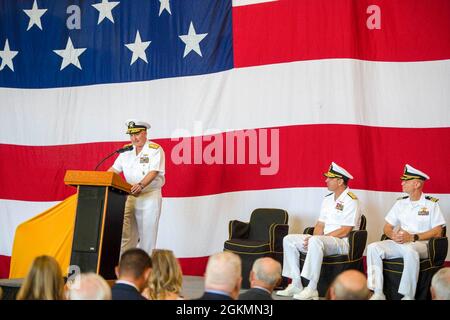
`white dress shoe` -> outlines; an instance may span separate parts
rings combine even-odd
[[[318,300],[319,298],[318,291],[307,287],[306,288],[301,291],[301,292],[294,295],[293,298],[299,300]]]
[[[386,300],[386,298],[384,294],[382,293],[374,293],[369,300]]]
[[[291,284],[289,284],[284,290],[280,290],[276,292],[276,295],[288,297],[291,297],[296,294],[301,292],[303,290],[299,288],[298,288]]]

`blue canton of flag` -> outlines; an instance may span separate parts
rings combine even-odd
[[[27,88],[41,88],[60,87],[148,80],[219,72],[233,67],[231,0],[123,0],[119,1],[105,0],[74,1],[62,0],[31,0],[27,1],[1,0],[0,5],[0,87]]]

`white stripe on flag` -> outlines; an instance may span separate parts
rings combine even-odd
[[[245,191],[198,197],[180,198],[164,198],[158,235],[157,248],[168,248],[174,251],[178,257],[197,257],[206,256],[223,250],[223,243],[228,237],[228,222],[235,219],[248,222],[252,211],[257,207],[282,208],[288,211],[289,219],[290,233],[301,233],[305,227],[314,225],[318,217],[321,202],[324,196],[329,193],[325,188],[291,188],[287,189],[276,189],[256,191]],[[0,200],[0,231],[2,235],[2,241],[0,247],[0,255],[10,256],[15,228],[22,222],[54,205],[56,202],[28,202]],[[360,200],[364,213],[367,217],[368,243],[380,240],[384,223],[384,217],[401,194],[390,192],[378,192],[359,190],[353,190]],[[445,194],[433,195],[440,199],[439,203],[446,222],[450,221],[450,194]],[[446,260],[450,260],[449,254]]]
[[[373,62],[344,59],[332,59],[300,62],[236,69],[219,73],[199,76],[140,82],[65,88],[33,90],[1,88],[0,93],[3,106],[0,110],[1,123],[0,130],[0,143],[26,145],[55,145],[105,141],[126,141],[124,120],[134,117],[148,120],[152,126],[150,138],[169,138],[179,129],[189,130],[187,134],[179,133],[175,135],[197,135],[194,129],[196,121],[200,121],[203,129],[211,128],[220,130],[255,128],[305,124],[355,124],[386,127],[450,127],[450,90],[444,90],[450,83],[450,60],[427,62],[401,63]]]
[[[263,3],[268,2],[272,2],[277,1],[279,0],[233,0],[232,3],[233,7],[248,5]]]

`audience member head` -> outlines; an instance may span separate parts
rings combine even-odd
[[[329,296],[330,300],[368,300],[370,295],[370,291],[367,287],[367,280],[364,274],[359,271],[355,270],[347,270],[338,275],[332,284],[329,289]]]
[[[122,255],[118,267],[116,267],[116,275],[119,280],[123,280],[128,281],[136,285],[139,289],[141,291],[146,287],[148,279],[152,270],[152,261],[150,257],[144,250],[135,248],[125,251]]]
[[[252,270],[250,274],[250,281],[251,287],[257,286],[262,287],[272,292],[274,288],[278,285],[281,279],[281,266],[279,262],[269,257],[264,257],[256,260],[253,265]]]
[[[447,268],[443,268],[433,275],[430,291],[431,289],[431,295],[433,300],[450,300],[450,267],[445,267]]]
[[[158,249],[154,249],[151,257],[153,266],[149,281],[150,294],[150,298],[154,300],[176,299],[180,297],[180,293],[182,288],[182,272],[178,261],[174,254],[171,250]]]
[[[107,282],[99,275],[92,273],[87,273],[76,276],[74,282],[68,286],[68,300],[111,300],[111,289]]]
[[[241,260],[236,254],[227,251],[218,253],[211,256],[208,261],[205,274],[205,290],[215,290],[222,291],[230,295],[234,299],[238,298],[242,280],[241,273]]]
[[[52,257],[44,255],[35,258],[29,271],[17,295],[17,300],[62,300],[64,297],[64,282],[61,270],[57,261]]]

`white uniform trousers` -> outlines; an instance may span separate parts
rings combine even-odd
[[[310,282],[315,284],[311,289],[315,290],[319,279],[323,257],[325,256],[337,254],[348,254],[349,247],[348,240],[329,236],[312,236],[305,234],[291,234],[284,237],[283,242],[283,252],[284,256],[283,263],[283,270],[282,275],[291,278],[295,286],[302,289],[301,276],[311,281]],[[300,252],[307,253],[303,269],[300,274]],[[310,237],[307,251],[303,246],[305,238]]]
[[[129,195],[125,205],[123,229],[122,234],[121,254],[129,249],[137,247],[142,249],[150,254],[156,245],[157,235],[162,202],[161,189],[158,189],[147,192],[136,197]]]
[[[420,268],[420,260],[428,257],[427,241],[420,241],[401,244],[389,240],[371,243],[367,248],[367,261],[368,283],[368,288],[377,292],[383,292],[383,259],[403,258],[404,265],[398,292],[403,295],[414,299]]]

